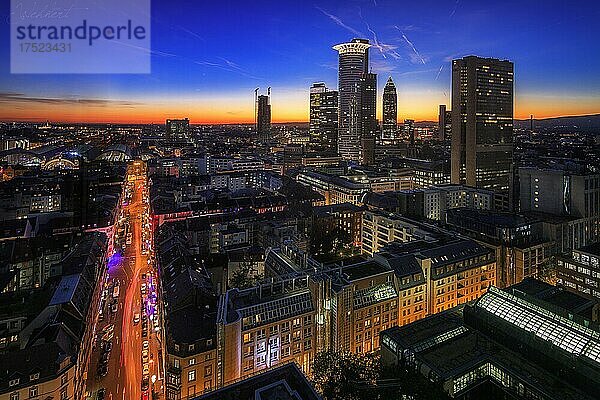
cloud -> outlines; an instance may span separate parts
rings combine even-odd
[[[363,37],[364,37],[364,34],[344,23],[339,17],[327,12],[321,8],[317,6],[314,7],[318,9],[318,10],[328,17],[333,21],[339,26],[345,29],[358,36]]]
[[[225,58],[219,57],[223,62],[223,63],[214,62],[205,60],[193,60],[192,62],[198,65],[210,67],[219,69],[230,72],[237,73],[245,77],[252,79],[258,80],[262,80],[263,78],[253,75],[239,66],[233,62]]]
[[[401,77],[414,75],[427,74],[437,71],[436,69],[426,69],[422,70],[419,70],[407,71],[396,75],[396,76]]]
[[[456,14],[457,8],[458,10],[460,0],[456,0],[454,7],[451,13],[450,12],[449,18],[455,17],[453,16]]]
[[[105,99],[75,98],[61,98],[28,96],[22,93],[6,92],[0,92],[0,103],[33,103],[55,105],[83,105],[103,107],[108,105],[113,106],[125,106],[129,107],[143,104],[134,102],[117,100]]]
[[[336,70],[338,69],[337,63],[329,62],[325,62],[327,63],[323,63],[319,64],[319,66],[327,69]]]
[[[389,62],[372,59],[370,62],[372,68],[375,73],[391,73],[395,71],[396,67],[390,63]]]
[[[396,29],[401,32],[402,38],[412,50],[413,51],[413,55],[411,57],[411,61],[414,63],[419,63],[426,64],[426,60],[425,59],[419,52],[416,48],[415,46],[402,31],[398,26],[395,26]]]
[[[387,59],[387,54],[396,60],[401,60],[402,58],[398,52],[396,51],[397,47],[393,45],[384,43],[379,41],[377,34],[363,17],[359,7],[359,15],[360,19],[364,22],[368,30],[373,36],[372,41],[372,46],[377,49],[378,49],[384,59]]]
[[[435,80],[437,81],[444,67],[444,65],[442,64],[439,69],[436,76]]]

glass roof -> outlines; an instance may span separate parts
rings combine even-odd
[[[596,364],[600,364],[600,332],[595,331],[557,314],[531,303],[524,299],[498,289],[492,286],[485,295],[477,302],[477,306],[528,332],[532,333],[539,338],[549,342],[554,346],[558,347],[572,354],[587,358]]]

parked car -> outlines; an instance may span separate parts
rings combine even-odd
[[[103,377],[107,375],[108,373],[108,366],[105,364],[103,364],[98,367],[98,375],[101,377]]]

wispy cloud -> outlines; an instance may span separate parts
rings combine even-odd
[[[436,75],[435,81],[436,80],[437,81],[444,67],[444,65],[442,64],[439,69]]]
[[[436,69],[426,69],[422,70],[416,70],[403,72],[396,75],[397,77],[401,77],[414,75],[429,74],[436,71]]]
[[[456,0],[454,7],[449,16],[450,18],[454,17],[459,6],[460,0]]]
[[[372,46],[378,50],[384,59],[387,59],[387,54],[396,60],[401,60],[402,58],[400,54],[396,51],[397,47],[393,45],[384,43],[379,40],[377,34],[371,27],[367,21],[363,17],[361,11],[359,7],[359,16],[360,18],[366,26],[368,31],[372,34]]]
[[[222,60],[222,63],[204,60],[193,60],[193,64],[194,63],[198,65],[210,67],[219,69],[224,70],[230,72],[236,73],[251,79],[261,80],[263,78],[253,75],[235,63],[225,58],[219,57],[220,60]]]
[[[396,70],[396,66],[392,63],[388,62],[389,61],[373,59],[370,61],[371,67],[375,73],[385,74],[394,72]]]
[[[191,36],[197,39],[199,39],[203,41],[205,41],[205,38],[204,38],[198,34],[180,25],[175,25],[175,27],[186,33]]]
[[[333,21],[339,26],[358,36],[364,36],[364,34],[343,22],[339,17],[332,14],[317,6],[314,7],[318,9],[318,10]]]
[[[319,64],[319,66],[327,69],[336,70],[338,69],[338,67],[336,63],[330,62],[332,63],[323,63]]]
[[[0,92],[0,103],[33,103],[55,105],[80,105],[97,106],[101,107],[110,105],[111,106],[134,106],[143,104],[129,101],[105,99],[78,98],[70,97],[66,98],[29,96],[23,93],[9,92]]]
[[[410,59],[414,62],[419,62],[423,64],[427,64],[424,58],[419,52],[415,46],[402,31],[398,26],[394,26],[401,34],[403,39],[412,50],[414,55],[415,56]]]

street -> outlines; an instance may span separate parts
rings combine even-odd
[[[152,248],[152,230],[150,222],[147,176],[144,163],[137,161],[128,166],[119,214],[113,236],[115,252],[108,261],[108,273],[103,288],[95,346],[88,368],[87,394],[89,399],[138,399],[161,398],[164,391],[164,374],[162,363],[161,337],[162,329],[160,322],[162,317],[159,311],[157,296],[157,277],[154,267]]]

